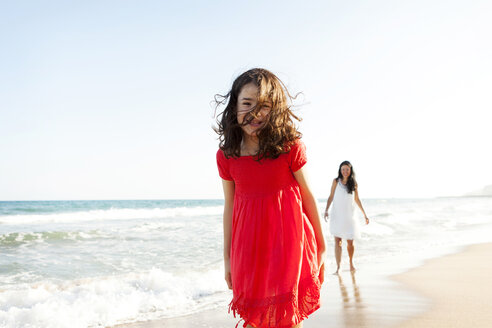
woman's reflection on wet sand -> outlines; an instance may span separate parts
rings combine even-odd
[[[355,272],[351,272],[352,289],[352,293],[350,293],[342,278],[342,274],[338,274],[339,284],[341,296],[343,302],[342,305],[343,311],[344,327],[365,327],[367,323],[365,312],[366,307],[361,296],[360,290],[356,282]]]

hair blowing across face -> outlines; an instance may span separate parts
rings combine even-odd
[[[217,127],[213,128],[219,136],[219,146],[224,152],[227,157],[239,157],[243,135],[243,131],[237,119],[237,106],[239,93],[245,85],[252,83],[258,87],[257,105],[245,116],[243,124],[247,124],[255,118],[263,104],[267,103],[272,106],[269,115],[263,126],[257,133],[259,144],[257,159],[268,158],[277,158],[280,154],[290,150],[291,145],[302,136],[294,124],[294,120],[301,121],[291,110],[291,97],[283,83],[270,71],[260,68],[254,68],[243,73],[234,80],[231,90],[225,95],[216,94],[215,98],[216,108],[225,104],[225,110],[216,117]]]
[[[348,180],[346,184],[347,192],[351,194],[355,189],[357,186],[357,184],[354,171],[352,165],[349,161],[344,161],[339,165],[338,175],[337,179],[340,181],[343,181],[342,168],[342,166],[347,165],[350,169],[350,174],[348,178]]]

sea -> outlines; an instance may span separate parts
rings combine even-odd
[[[223,278],[223,261],[222,200],[76,200],[72,201],[0,201],[0,327],[104,327],[133,322],[176,317],[220,307],[226,308],[232,297]],[[362,235],[356,242],[355,263],[358,269],[389,275],[404,271],[421,263],[427,259],[453,252],[467,245],[492,241],[492,197],[457,197],[424,199],[362,199],[363,204],[371,223],[365,226],[361,215]],[[327,270],[336,270],[332,254],[333,238],[329,233],[329,224],[322,220],[328,251],[326,263]],[[325,209],[326,200],[318,201],[320,212]],[[344,257],[344,267],[349,265]]]

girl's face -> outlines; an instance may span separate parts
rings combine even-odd
[[[343,165],[341,168],[341,172],[344,179],[349,177],[351,172],[351,168],[347,165]]]
[[[257,103],[258,92],[258,88],[254,83],[250,83],[243,86],[240,92],[238,97],[237,110],[237,119],[239,124],[240,124],[244,134],[251,137],[256,137],[258,132],[264,125],[266,121],[271,110],[271,105],[265,104],[262,107],[259,111],[255,119],[254,117],[252,121],[245,125],[241,125],[244,121],[247,114],[256,107]]]

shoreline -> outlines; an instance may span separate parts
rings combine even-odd
[[[492,283],[488,281],[492,275],[492,263],[485,261],[492,252],[492,243],[483,243],[454,248],[454,252],[425,260],[419,265],[397,274],[392,275],[378,274],[372,269],[362,266],[353,274],[346,268],[342,267],[340,275],[327,274],[321,291],[322,307],[305,320],[304,328],[348,327],[352,328],[367,327],[409,328],[416,327],[489,327],[492,320],[492,313],[489,308],[492,303]],[[116,325],[115,328],[149,328],[166,327],[173,328],[210,327],[225,328],[234,327],[239,320],[228,313],[226,306],[179,317]]]
[[[390,328],[412,316],[423,312],[428,304],[425,300],[410,289],[403,288],[396,282],[391,280],[388,276],[375,274],[370,270],[365,271],[361,264],[360,271],[353,274],[343,266],[340,275],[327,274],[321,292],[321,298],[322,306],[305,320],[304,328],[344,327],[386,327]],[[114,328],[155,328],[159,327],[178,328],[206,327],[223,328],[235,327],[240,318],[235,318],[227,312],[227,307],[206,310],[201,312],[179,317],[115,325]],[[241,321],[238,327],[242,327],[243,321]]]

